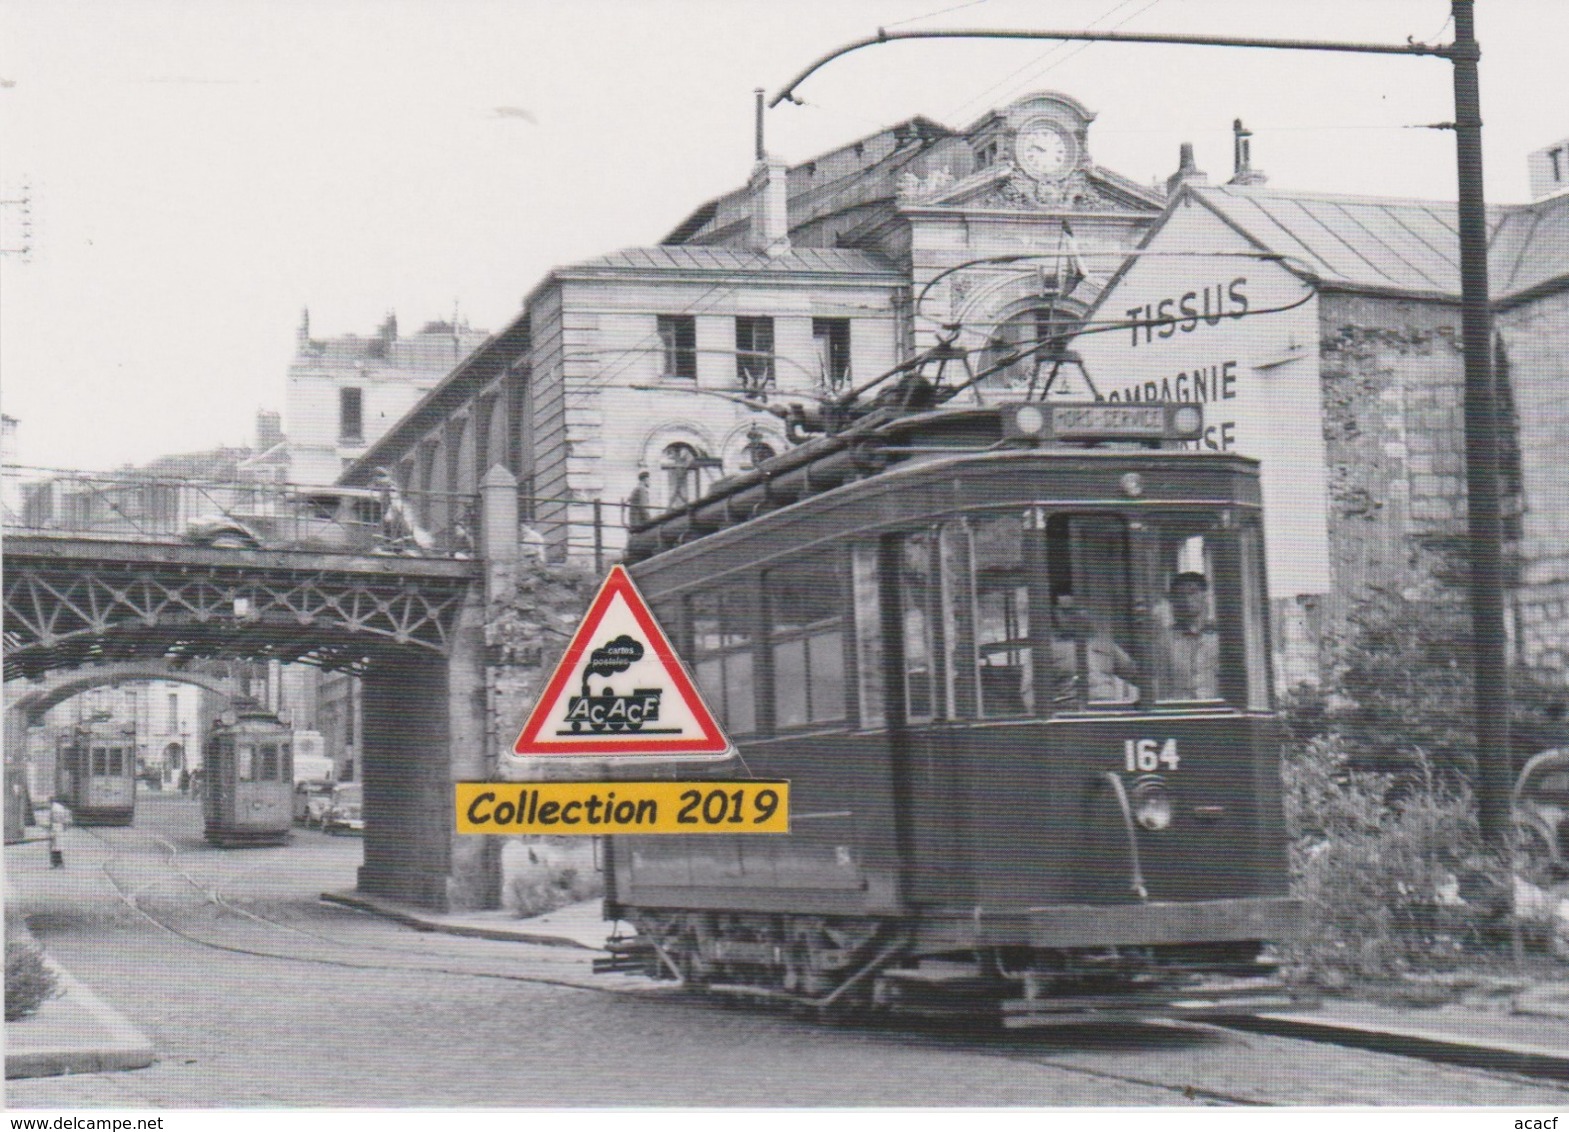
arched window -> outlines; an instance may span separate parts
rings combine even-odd
[[[666,507],[672,509],[681,507],[702,495],[706,486],[705,471],[710,473],[708,479],[712,479],[712,471],[719,466],[719,461],[687,443],[677,442],[669,445],[663,450],[661,465],[666,477]]]
[[[1012,389],[1033,387],[1038,391],[1044,386],[1054,364],[1081,320],[1078,313],[1057,303],[1049,296],[1044,296],[1033,305],[1008,316],[996,325],[981,360],[984,369],[990,369],[1017,355],[1016,359],[984,380],[985,385]]]

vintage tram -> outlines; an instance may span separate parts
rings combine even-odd
[[[632,533],[628,568],[741,754],[708,774],[791,780],[789,835],[617,837],[607,843],[607,910],[639,930],[605,965],[820,1009],[877,1008],[937,1015],[986,1013],[1016,1027],[1118,1017],[1247,1012],[1293,1004],[1266,945],[1294,933],[1301,911],[1287,891],[1277,726],[1272,710],[1260,484],[1255,460],[1200,449],[1203,413],[1196,405],[1030,402],[910,412],[879,408],[837,434],[814,438]]]
[[[203,746],[203,810],[205,837],[208,842],[225,847],[284,843],[290,836],[293,812],[292,731],[285,720],[256,704],[240,704],[216,718]]]
[[[136,790],[136,748],[134,732],[111,721],[96,721],[76,725],[66,745],[57,754],[55,799],[70,809],[74,823],[85,826],[120,826],[133,824]]]

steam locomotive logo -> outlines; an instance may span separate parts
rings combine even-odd
[[[624,633],[593,650],[582,672],[580,694],[568,696],[564,721],[569,728],[555,731],[557,735],[616,732],[638,732],[650,734],[675,733],[681,729],[651,727],[647,724],[658,722],[663,688],[634,688],[628,693],[618,693],[607,684],[595,695],[589,677],[598,676],[605,679],[626,671],[645,655],[644,644]]]

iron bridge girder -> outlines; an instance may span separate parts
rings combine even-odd
[[[480,578],[481,564],[471,561],[273,550],[236,550],[39,536],[8,537],[4,550],[4,674],[6,679],[102,661],[227,656],[303,661],[327,667],[362,670],[369,655],[393,646],[448,654],[454,622],[470,587]]]

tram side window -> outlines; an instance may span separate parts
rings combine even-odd
[[[717,713],[728,733],[747,734],[757,731],[754,667],[754,636],[757,619],[757,600],[751,587],[731,586],[689,597],[686,622],[690,630],[695,677],[709,706]]]
[[[1030,642],[1030,579],[1025,560],[1024,531],[1019,513],[973,518],[971,524],[975,642],[980,716],[987,717],[1010,716],[1034,712],[1033,652]]]
[[[770,656],[772,661],[774,725],[779,728],[846,718],[844,645],[842,625],[843,596],[839,554],[819,553],[766,573],[764,588],[768,598]]]
[[[936,600],[938,593],[933,570],[935,538],[931,532],[915,532],[900,539],[898,596],[902,626],[905,714],[908,722],[927,722],[936,717],[939,691],[937,684],[935,633],[934,627],[941,615]]]
[[[95,747],[91,751],[91,774],[95,776],[103,776],[107,774],[107,748]]]
[[[852,578],[858,700],[861,728],[874,729],[886,727],[884,658],[881,595],[881,547],[877,541],[857,542],[852,548]]]

